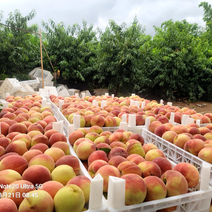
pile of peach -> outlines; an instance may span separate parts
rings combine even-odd
[[[166,157],[163,152],[151,143],[144,144],[144,140],[142,136],[136,133],[119,129],[114,132],[104,131],[98,126],[93,126],[88,129],[84,128],[80,128],[70,134],[68,139],[78,157],[83,163],[92,178],[100,173],[104,180],[103,190],[106,194],[108,191],[108,186],[109,176],[115,176],[126,180],[125,194],[125,204],[128,205],[137,204],[146,201],[150,201],[187,193],[189,188],[195,188],[199,183],[199,173],[195,166],[189,163],[180,163],[174,166],[172,164]]]
[[[158,103],[154,100],[150,101],[136,96],[126,97],[122,97],[100,96],[94,97],[96,96],[86,97],[83,99],[79,99],[75,96],[67,97],[57,97],[51,94],[50,98],[52,102],[59,106],[59,100],[62,99],[64,100],[64,104],[62,107],[62,113],[70,123],[73,123],[73,115],[76,114],[81,115],[81,127],[89,127],[95,125],[108,127],[119,126],[123,114],[126,114],[128,119],[129,114],[136,114],[136,125],[144,125],[146,117],[150,117],[152,121],[158,120],[164,123],[170,120],[171,111],[175,113],[174,120],[177,123],[181,124],[182,115],[189,115],[190,118],[193,118],[195,123],[198,118],[201,124],[212,123],[212,113],[208,113],[204,114],[198,113],[193,109],[189,109],[188,107],[180,108],[176,106],[164,105]],[[139,108],[135,105],[130,105],[130,100],[139,101]],[[101,101],[107,100],[107,105],[101,108]],[[94,99],[98,102],[98,106],[93,106],[92,103]],[[99,115],[94,119],[96,120],[91,121],[92,117]],[[142,102],[145,102],[145,105],[142,109]]]
[[[42,97],[33,94],[33,96],[19,97],[10,96],[5,100],[9,102],[9,108],[3,109],[0,113],[0,127],[1,131],[0,138],[0,193],[2,198],[0,200],[0,211],[4,212],[8,211],[15,212],[37,211],[42,212],[78,211],[82,211],[89,199],[90,183],[90,179],[85,176],[79,175],[80,171],[80,162],[77,157],[70,154],[70,148],[65,135],[52,128],[53,122],[57,121],[53,114],[52,110],[48,107],[41,107]]]
[[[183,125],[181,124],[177,125],[173,125],[170,123],[162,123],[159,121],[154,121],[149,124],[148,130],[153,133],[173,144],[198,157],[203,160],[212,164],[212,156],[211,158],[212,152],[212,124],[210,123],[203,127],[199,127],[196,123],[191,123],[187,125]]]

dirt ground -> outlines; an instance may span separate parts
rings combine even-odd
[[[212,102],[200,101],[189,103],[191,102],[183,101],[173,101],[172,104],[174,106],[179,106],[180,108],[187,107],[191,109],[193,109],[199,113],[205,114],[206,113],[212,113]],[[164,100],[164,104],[167,104],[166,100],[165,102]]]

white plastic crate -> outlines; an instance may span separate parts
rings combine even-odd
[[[42,79],[42,71],[40,67],[38,67],[34,69],[29,73],[29,76],[36,77],[40,79]],[[50,71],[44,70],[43,71],[43,79],[47,81],[51,81],[53,78],[53,76]]]
[[[40,83],[39,78],[38,80],[37,76],[35,80],[32,80],[20,81],[21,86],[23,83],[29,84],[27,85],[31,86],[33,89],[37,89]]]
[[[40,88],[39,90],[39,94],[42,96],[47,97],[45,98],[49,98],[50,95],[53,95],[58,96],[58,94],[55,86],[45,86],[44,88]]]
[[[175,145],[171,143],[151,132],[145,127],[144,127],[142,131],[142,135],[144,139],[145,143],[152,143],[156,145],[160,150],[162,150],[165,155],[169,160],[174,162],[177,163],[185,162],[193,164],[200,172],[203,165],[203,163],[207,163],[211,168],[210,175],[210,186],[212,186],[212,164],[209,163],[190,153]]]
[[[6,93],[10,93],[10,95],[12,95],[16,92],[20,90],[22,86],[21,85],[19,81],[15,78],[6,78],[2,84],[0,88],[0,96],[4,98],[5,100],[6,96]]]
[[[119,178],[110,176],[109,179],[108,201],[108,209],[107,207],[108,212],[156,212],[156,211],[174,206],[178,206],[174,212],[209,212],[211,202],[212,192],[212,187],[209,186],[210,168],[205,162],[200,173],[200,182],[198,187],[196,191],[194,191],[181,195],[171,197],[167,197],[163,199],[146,202],[141,203],[127,206],[124,204],[125,200],[125,184],[124,180]]]

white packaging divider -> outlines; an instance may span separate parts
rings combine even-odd
[[[172,106],[172,102],[167,102],[168,107],[169,106]]]
[[[127,114],[123,114],[122,117],[122,122],[127,122]]]
[[[146,103],[143,101],[142,100],[142,104],[141,107],[144,108]]]
[[[175,113],[173,112],[170,113],[170,118],[169,122],[172,124],[175,124],[174,120],[175,116]]]
[[[4,109],[9,107],[9,103],[5,101],[1,104],[3,104],[3,109]]]
[[[64,104],[64,100],[60,99],[59,102],[59,110],[62,111],[62,105]]]
[[[107,104],[107,100],[102,100],[101,103],[101,108],[104,108]]]
[[[135,126],[133,127],[128,125],[127,131],[131,131],[133,133],[137,133],[142,135],[142,131],[144,127],[144,125],[139,126]]]
[[[99,174],[98,174],[91,180],[90,189],[89,205],[89,209],[97,209],[102,207],[102,202],[103,186],[103,179],[101,175]]]
[[[105,96],[109,96],[109,93],[105,93]]]
[[[78,99],[79,97],[79,93],[75,93],[75,95]]]
[[[200,121],[200,119],[197,119],[196,122],[197,125],[200,126],[201,126]]]
[[[135,96],[134,92],[133,94],[132,92],[131,96]]]
[[[136,115],[134,114],[129,114],[129,118],[128,125],[131,127],[135,127],[136,125]]]
[[[82,92],[81,95],[81,99],[84,99],[85,97],[85,92]]]
[[[194,123],[194,119],[189,117],[189,118],[186,119],[186,125],[191,124],[189,123]]]
[[[41,102],[43,108],[44,107],[45,107],[47,103],[47,99],[42,99],[42,104]]]
[[[80,122],[81,116],[76,114],[74,114],[73,119],[73,123],[75,128],[80,128]]]
[[[52,107],[52,105],[49,101],[48,103],[47,101],[46,106],[52,108],[50,109],[54,109]]]
[[[126,131],[128,130],[128,127],[127,122],[122,122],[121,120],[119,127],[119,129],[122,129]]]
[[[10,93],[6,93],[5,97],[6,95],[6,98],[10,96]]]
[[[117,177],[111,176],[109,176],[108,191],[108,196],[107,201],[109,206],[116,209],[124,209],[125,205],[125,180]]]
[[[164,102],[162,98],[160,101],[160,105],[161,103],[163,106]]]
[[[111,97],[114,98],[114,94],[111,94]]]
[[[189,115],[185,114],[183,114],[181,120],[181,124],[186,125],[186,121],[188,117],[189,119]]]
[[[69,136],[73,131],[74,133],[75,128],[74,130],[74,124],[69,124],[68,127],[68,132],[67,136]]]
[[[139,108],[140,108],[140,102],[139,101],[135,101],[135,105]]]
[[[130,102],[130,106],[135,105],[135,101],[131,99]]]
[[[62,121],[53,122],[53,126],[52,127],[53,129],[58,131],[59,133],[63,133],[63,121],[61,120]]]
[[[193,164],[198,170],[200,172],[203,166],[203,163],[207,163],[210,167],[210,186],[212,186],[212,164],[209,163],[190,153],[168,141],[164,139],[149,131],[148,128],[150,122],[150,118],[146,118],[146,120],[144,128],[142,130],[142,134],[145,143],[152,143],[156,145],[160,150],[162,150],[165,155],[169,160],[174,162],[177,163],[185,162]]]
[[[107,211],[110,212],[138,212],[136,211],[145,212],[155,212],[162,209],[168,208],[173,206],[177,206],[176,212],[208,212],[210,208],[211,199],[212,193],[212,188],[209,184],[210,174],[210,167],[204,162],[200,174],[200,181],[195,191],[192,191],[185,194],[169,197],[158,200],[144,202],[137,204],[125,206],[125,187],[123,182],[119,178],[115,177],[109,177],[108,194],[108,206]],[[120,189],[120,193],[119,190],[117,190]],[[124,200],[124,205],[123,203]]]
[[[92,102],[93,107],[94,106],[98,106],[98,102],[94,99]]]

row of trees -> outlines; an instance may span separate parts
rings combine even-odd
[[[42,40],[55,70],[60,70],[61,77],[67,81],[86,81],[89,85],[90,89],[97,88],[108,88],[111,93],[118,95],[129,94],[133,92],[138,94],[153,93],[163,98],[171,100],[182,97],[194,101],[210,94],[212,87],[212,6],[206,2],[203,2],[198,6],[203,8],[204,12],[203,20],[205,21],[206,27],[202,28],[196,24],[190,24],[186,20],[178,21],[169,20],[161,24],[161,27],[155,27],[155,36],[145,35],[145,28],[141,25],[136,16],[129,27],[124,23],[119,25],[112,20],[109,20],[108,26],[103,33],[100,29],[94,30],[93,25],[88,25],[86,21],[82,21],[82,26],[76,24],[66,27],[64,23],[56,24],[52,19],[48,23],[42,22],[45,32],[42,33]],[[21,80],[26,79],[29,72],[36,67],[40,66],[40,52],[39,35],[29,32],[39,32],[38,25],[27,26],[27,22],[35,17],[36,13],[34,9],[27,17],[23,17],[17,9],[15,12],[10,14],[5,24],[0,26],[0,79],[7,77],[15,77]],[[43,57],[44,69],[53,71],[48,58],[44,52]],[[0,23],[2,18],[2,13],[0,13]]]

